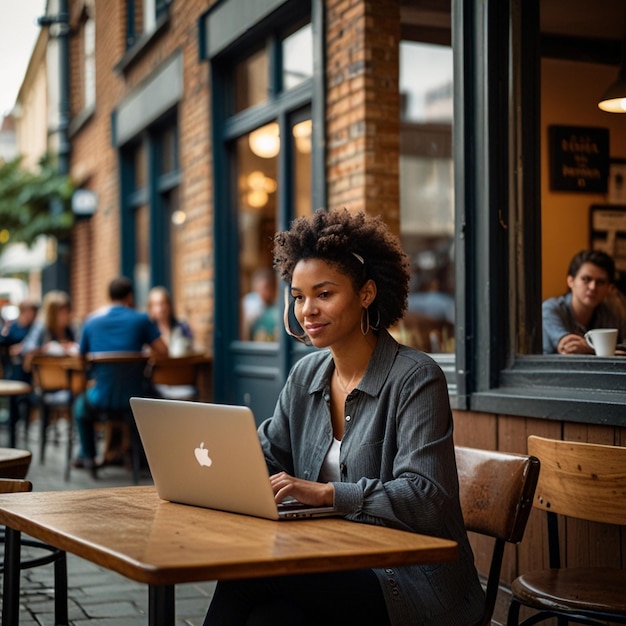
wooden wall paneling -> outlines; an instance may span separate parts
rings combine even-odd
[[[454,441],[456,445],[489,450],[497,450],[497,416],[492,414],[475,412],[457,411],[453,411],[454,425]]]

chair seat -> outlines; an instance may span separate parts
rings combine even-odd
[[[542,610],[589,611],[601,611],[617,616],[626,616],[626,570],[614,568],[564,568],[529,572],[518,577],[511,585],[512,594],[526,605]]]

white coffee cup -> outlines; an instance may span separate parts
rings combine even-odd
[[[596,356],[614,356],[615,353],[618,331],[617,329],[594,329],[585,333],[584,337],[589,346],[594,349]]]

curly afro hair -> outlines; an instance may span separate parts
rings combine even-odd
[[[296,264],[303,259],[320,259],[334,266],[351,278],[356,292],[371,278],[377,286],[377,296],[372,305],[371,323],[379,328],[388,328],[401,319],[406,308],[410,275],[408,258],[402,249],[399,242],[380,217],[366,216],[363,212],[351,213],[346,209],[330,211],[319,209],[310,217],[297,218],[292,222],[290,230],[277,233],[274,237],[274,267],[284,281],[290,284]]]

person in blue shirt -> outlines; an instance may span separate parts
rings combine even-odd
[[[110,307],[89,317],[84,326],[80,342],[80,354],[85,355],[98,352],[140,352],[148,347],[156,354],[167,355],[167,347],[161,338],[158,328],[146,314],[133,310],[134,302],[133,282],[125,277],[119,277],[112,280],[109,286]],[[96,383],[76,400],[74,412],[81,450],[79,456],[74,463],[75,467],[95,468],[96,449],[94,431],[95,412],[89,408],[124,408],[111,405],[119,403],[119,397],[124,402],[133,395],[145,395],[141,378],[130,376],[121,382],[125,387],[121,390],[113,367],[104,364],[94,366],[91,373]]]
[[[567,279],[568,292],[561,296],[549,298],[542,303],[543,354],[594,354],[593,349],[587,344],[584,335],[587,331],[596,328],[618,328],[618,344],[626,340],[626,318],[620,308],[615,292],[615,264],[613,258],[604,252],[596,250],[583,250],[573,257],[568,268]]]

